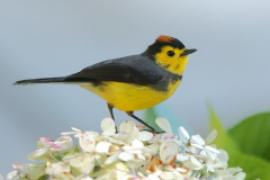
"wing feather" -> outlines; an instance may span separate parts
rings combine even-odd
[[[135,56],[130,56],[118,59],[110,60],[105,61],[85,68],[79,72],[74,74],[67,77],[67,80],[82,82],[89,81],[99,82],[106,81],[110,81],[123,82],[139,84],[143,85],[150,84],[154,84],[160,81],[163,77],[163,72],[161,68],[160,68],[151,60],[141,55],[133,55]]]

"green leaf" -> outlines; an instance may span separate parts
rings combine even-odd
[[[270,163],[267,161],[258,157],[253,156],[249,154],[242,153],[241,151],[232,151],[234,152],[230,152],[229,155],[230,160],[229,165],[232,167],[241,167],[246,174],[246,180],[253,180],[257,179],[264,180],[269,180],[270,178]]]
[[[237,125],[229,130],[229,133],[231,136],[239,146],[243,152],[257,156],[258,156],[269,161],[270,161],[270,113],[260,113],[255,115],[254,115],[247,118],[242,121]]]
[[[209,111],[210,117],[210,121],[209,126],[210,124],[210,130],[214,129],[217,130],[218,134],[217,137],[214,142],[217,146],[224,149],[228,152],[234,151],[239,149],[236,144],[229,136],[226,132],[226,131],[223,126],[221,122],[215,112],[210,108]]]
[[[223,127],[222,123],[212,109],[209,110],[210,114],[210,128],[216,129],[218,131],[218,135],[217,138],[214,143],[219,147],[225,150],[226,150],[229,155],[229,166],[234,167],[241,167],[243,170],[247,175],[246,179],[249,180],[253,180],[259,178],[262,180],[269,180],[270,178],[270,163],[259,157],[254,156],[249,154],[247,154],[241,151],[238,144],[231,138]]]

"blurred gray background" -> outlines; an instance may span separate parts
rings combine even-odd
[[[1,145],[0,162],[0,173],[6,174],[11,168],[11,164],[15,162],[27,162],[26,157],[35,147],[36,140],[41,136],[57,137],[61,131],[68,131],[71,126],[86,129],[98,130],[100,120],[108,115],[105,103],[99,98],[76,86],[60,85],[21,86],[12,86],[13,82],[20,79],[64,75],[75,72],[88,65],[110,58],[140,53],[160,34],[166,34],[179,38],[189,47],[199,49],[197,53],[191,56],[189,65],[184,77],[182,87],[165,103],[176,116],[189,122],[193,127],[195,132],[203,134],[207,133],[207,103],[212,104],[224,123],[226,127],[230,127],[243,118],[256,112],[270,110],[270,56],[269,52],[270,36],[270,3],[266,0],[205,0],[201,1],[191,0],[138,0],[134,1],[118,0],[111,1],[97,0],[0,0],[0,138]],[[128,118],[121,113],[117,112],[118,119],[124,120]]]

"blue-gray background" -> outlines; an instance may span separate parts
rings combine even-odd
[[[177,116],[190,122],[196,132],[204,134],[207,130],[207,103],[211,102],[227,127],[231,126],[241,119],[253,113],[270,109],[270,85],[269,81],[270,73],[270,34],[270,3],[266,0],[205,0],[201,1],[191,0],[158,0],[138,0],[134,1],[118,0],[111,1],[97,0],[0,0],[0,141],[1,145],[0,160],[0,172],[4,174],[10,170],[10,165],[15,162],[26,162],[26,155],[34,149],[37,138],[45,135],[56,137],[59,132],[68,130],[72,126],[84,129],[99,130],[99,120],[108,115],[104,102],[92,94],[75,86],[54,85],[28,86],[24,87],[12,86],[13,81],[26,78],[41,77],[64,75],[75,72],[86,66],[109,58],[135,54],[141,52],[160,34],[166,34],[174,36],[182,40],[186,46],[199,49],[197,53],[192,55],[181,89],[165,103]],[[117,113],[118,119],[127,119],[122,113]]]

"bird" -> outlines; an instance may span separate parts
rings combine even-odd
[[[114,110],[115,109],[122,111],[147,127],[152,131],[155,131],[153,127],[134,114],[135,111],[150,108],[162,102],[171,97],[182,82],[183,74],[186,68],[188,61],[188,55],[189,55],[197,51],[196,49],[187,49],[183,43],[176,38],[166,35],[161,35],[155,39],[155,41],[146,48],[146,50],[139,54],[106,60],[87,67],[78,72],[66,76],[32,79],[27,79],[14,82],[17,85],[52,83],[76,84],[100,97],[106,101],[111,118],[115,121]]]

